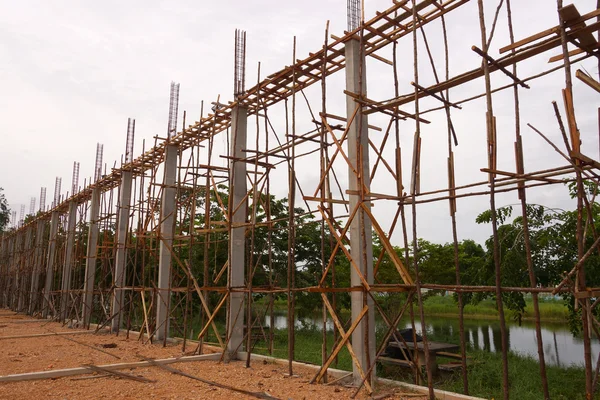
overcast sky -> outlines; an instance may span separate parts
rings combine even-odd
[[[39,198],[40,186],[48,187],[47,204],[51,202],[55,177],[63,177],[62,194],[69,190],[73,161],[81,162],[80,184],[92,175],[97,141],[104,144],[104,160],[110,167],[124,154],[127,118],[136,117],[135,157],[141,153],[143,138],[148,149],[154,135],[163,136],[167,126],[169,81],[180,82],[180,122],[183,109],[188,111],[188,121],[199,119],[201,101],[212,102],[220,95],[223,102],[232,99],[234,28],[247,30],[247,88],[255,82],[259,60],[263,77],[291,64],[293,36],[297,36],[297,57],[302,59],[322,46],[326,21],[330,20],[330,32],[341,37],[346,26],[346,0],[306,0],[295,2],[269,0],[200,2],[196,1],[17,1],[0,0],[0,133],[0,186],[14,211],[24,203],[28,212],[31,197]],[[524,125],[530,122],[561,144],[550,101],[561,100],[560,88],[564,87],[564,72],[531,82],[532,90],[522,91],[523,132],[526,155],[526,171],[565,165],[557,154]],[[487,179],[479,169],[487,166],[485,155],[484,101],[477,101],[452,112],[460,143],[456,151],[457,185]],[[450,45],[450,76],[478,67],[480,59],[469,47],[480,44],[476,0],[447,16]],[[422,191],[445,188],[446,131],[443,113],[427,115],[434,123],[423,128]],[[556,3],[552,0],[513,1],[516,40],[557,25]],[[575,80],[576,109],[586,154],[598,159],[597,94]],[[501,145],[498,169],[514,171],[514,132],[512,90],[493,97]],[[447,202],[422,207],[418,235],[440,243],[451,239]],[[489,206],[488,198],[459,201],[459,237],[485,241],[491,229],[473,224],[475,216]],[[380,101],[391,97],[391,67],[371,59],[367,63],[369,74],[369,97]],[[410,92],[413,70],[412,39],[409,35],[399,45],[401,93]],[[554,207],[573,207],[563,187],[531,191],[530,201]],[[327,106],[339,113],[344,113],[343,72],[332,78]],[[439,20],[426,27],[439,71],[443,75],[443,51]],[[526,77],[549,67],[548,58],[560,52],[557,48],[523,64],[518,75]],[[506,27],[506,13],[502,11],[490,53],[499,58],[498,49],[509,43]],[[406,122],[402,150],[408,180],[414,123]],[[419,57],[420,82],[427,86],[435,82],[421,41]],[[482,79],[450,93],[457,100],[484,91]],[[388,0],[365,1],[367,20],[393,3]],[[393,183],[382,177],[373,190],[393,194]],[[574,1],[582,14],[594,10],[595,0]],[[318,170],[298,174],[302,185],[313,183]],[[393,206],[376,206],[374,210],[382,220],[393,213]],[[485,1],[489,29],[497,1]],[[491,80],[495,88],[509,81],[497,71]],[[598,70],[591,59],[581,64],[597,78]],[[499,197],[499,205],[517,203],[516,195]],[[319,108],[320,88],[314,88],[311,99]],[[373,116],[373,123],[385,128],[387,120]],[[437,105],[430,98],[422,107]],[[381,54],[391,58],[390,48]]]

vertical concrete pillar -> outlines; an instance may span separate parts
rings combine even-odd
[[[61,319],[65,322],[69,316],[70,298],[71,280],[71,275],[74,259],[74,250],[75,234],[77,218],[77,211],[78,205],[75,201],[71,201],[69,204],[68,220],[65,256],[62,275],[61,296],[61,303],[60,307]]]
[[[14,234],[12,236],[6,239],[6,253],[4,275],[3,305],[5,307],[10,307],[11,280],[12,260],[14,256]]]
[[[124,304],[124,292],[121,287],[125,286],[126,268],[126,263],[127,253],[126,249],[130,210],[132,179],[132,171],[122,171],[119,202],[117,221],[116,250],[115,262],[114,285],[111,314],[113,318],[111,325],[112,332],[118,332],[122,322],[122,311]]]
[[[2,304],[3,307],[9,307],[10,277],[9,279],[11,257],[12,241],[12,237],[5,238],[6,245],[5,262],[3,274],[3,281]]]
[[[368,120],[360,107],[353,121],[348,129],[348,155],[353,168],[359,173],[359,177],[349,167],[349,187],[351,191],[363,192],[362,185],[368,189],[370,185],[369,150],[368,133]],[[357,319],[365,303],[370,309],[352,334],[352,347],[358,358],[362,369],[366,372],[375,358],[375,332],[374,305],[372,300],[365,291],[353,291],[351,295],[351,312],[353,320]],[[350,242],[352,258],[369,284],[373,284],[372,223],[361,209],[355,216],[350,227]],[[367,94],[365,58],[359,40],[351,39],[345,43],[346,71],[346,88],[349,92]],[[348,122],[354,113],[357,104],[351,97],[347,96],[346,101]],[[351,286],[362,286],[362,282],[357,272],[351,267]],[[355,206],[361,202],[361,196],[357,194],[350,194],[349,199],[350,210],[354,210]],[[360,383],[361,379],[358,369],[353,364],[353,375],[354,381]],[[370,207],[370,201],[363,203]]]
[[[56,265],[56,255],[59,215],[58,211],[53,211],[51,215],[48,249],[46,267],[46,276],[44,290],[44,303],[42,309],[42,314],[43,318],[47,318],[49,312],[53,308],[51,296],[52,285],[54,280],[54,272]]]
[[[229,243],[229,264],[228,289],[243,288],[245,283],[245,234],[246,226],[235,227],[236,224],[244,224],[247,219],[247,193],[246,162],[236,160],[246,156],[242,149],[246,149],[247,133],[247,108],[239,105],[232,109],[231,140],[231,156],[235,158],[230,161],[230,179],[229,190],[231,198],[229,204],[230,223],[231,225]],[[244,292],[230,292],[227,316],[228,335],[227,354],[229,358],[235,358],[237,350],[241,350],[244,333]]]
[[[25,232],[21,233],[24,240],[22,244],[19,269],[18,298],[18,303],[17,312],[24,312],[26,308],[27,292],[27,284],[31,262],[30,264],[31,258],[30,258],[32,246],[32,235],[33,227],[27,227]]]
[[[43,242],[45,230],[45,221],[39,219],[36,224],[35,247],[34,261],[31,284],[29,308],[29,314],[33,315],[37,310],[37,305],[39,297],[39,278],[44,265],[44,261],[43,257],[44,253],[44,246]]]
[[[0,307],[5,307],[6,282],[7,278],[7,269],[8,247],[8,238],[3,234],[0,240]]]
[[[13,309],[17,312],[19,312],[20,301],[22,302],[21,284],[24,265],[23,255],[24,255],[23,249],[24,233],[21,231],[19,231],[16,238],[15,252],[16,256],[14,262],[15,279],[13,281]]]
[[[18,245],[20,237],[20,233],[16,233],[12,240],[11,247],[11,257],[9,275],[9,305],[12,310],[16,310],[16,285],[18,274],[18,264],[19,250]]]
[[[2,264],[0,270],[0,306],[4,307],[8,307],[9,277],[10,255],[10,247],[11,239],[5,235],[3,235],[2,246]]]
[[[82,316],[84,327],[89,327],[93,304],[94,281],[96,273],[97,249],[99,230],[98,222],[100,201],[100,191],[97,187],[92,190],[90,208],[88,237],[86,253],[86,263],[84,283],[84,289],[82,305]]]
[[[178,148],[176,145],[165,145],[164,174],[162,192],[162,199],[160,216],[161,220],[160,231],[159,260],[158,283],[158,290],[156,324],[157,328],[156,337],[159,341],[168,338],[169,326],[170,291],[171,283],[172,249],[175,224],[176,179]]]

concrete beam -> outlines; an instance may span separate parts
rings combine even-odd
[[[93,300],[94,282],[96,273],[97,249],[99,230],[98,222],[100,201],[100,190],[96,188],[92,190],[90,207],[89,222],[88,239],[86,253],[86,262],[82,311],[82,317],[84,326],[88,328],[93,310]]]
[[[162,192],[159,256],[158,287],[158,292],[156,322],[156,338],[160,341],[168,338],[169,326],[170,292],[171,284],[172,248],[175,225],[176,178],[178,149],[177,145],[166,145],[165,150],[164,171],[163,188]]]
[[[362,113],[360,106],[355,117],[348,129],[348,157],[353,168],[349,168],[349,188],[352,193],[362,192],[363,186],[368,189],[370,185],[368,122],[367,116]],[[376,351],[374,308],[373,300],[364,292],[353,291],[351,295],[351,312],[353,321],[357,318],[363,309],[363,304],[367,304],[369,310],[352,334],[352,347],[358,358],[362,368],[365,373],[375,359]],[[372,225],[370,220],[363,210],[359,210],[350,224],[350,251],[352,258],[359,268],[363,276],[369,284],[373,283]],[[367,94],[365,55],[358,40],[352,39],[345,43],[346,70],[346,88],[349,92]],[[358,105],[353,98],[346,96],[347,118],[349,122]],[[352,194],[348,196],[351,211],[362,201],[360,195]],[[351,286],[361,286],[362,282],[358,273],[351,267]],[[362,381],[358,368],[353,363],[353,377],[356,384]],[[370,380],[374,381],[375,373],[374,369]],[[370,208],[370,202],[366,200],[365,205]],[[352,169],[356,170],[360,175],[355,174]]]
[[[39,297],[39,280],[44,264],[44,241],[45,226],[46,222],[43,220],[38,220],[36,227],[35,243],[34,266],[32,273],[29,307],[28,313],[33,314],[37,309]]]
[[[247,222],[247,192],[246,163],[241,161],[236,161],[236,159],[247,157],[243,151],[246,147],[247,135],[247,108],[237,105],[232,111],[231,140],[231,155],[235,158],[230,163],[230,177],[229,190],[230,194],[229,209],[229,221],[233,225]],[[229,243],[229,265],[228,288],[243,288],[245,284],[245,260],[246,244],[245,235],[246,227],[231,227]],[[230,292],[229,299],[229,306],[227,312],[227,323],[229,340],[227,346],[227,356],[235,359],[237,351],[242,349],[244,318],[244,300],[245,294],[241,292]]]
[[[217,360],[221,357],[218,352],[213,354],[207,354],[169,358],[165,359],[158,359],[150,361],[143,361],[115,364],[102,365],[98,367],[113,371],[124,369],[143,368],[150,367],[157,364],[164,365],[187,362],[196,362],[204,360]],[[77,367],[73,368],[34,372],[0,376],[0,382],[15,382],[45,379],[54,379],[62,377],[80,375],[91,374],[95,372],[87,367]]]
[[[52,307],[52,301],[50,292],[51,292],[54,279],[54,271],[56,267],[56,257],[57,241],[58,229],[59,215],[57,211],[53,211],[51,215],[49,239],[46,268],[46,277],[44,289],[44,302],[42,312],[43,318],[47,318],[48,314]]]
[[[111,328],[112,332],[118,332],[121,326],[122,320],[122,310],[124,306],[124,292],[122,289],[125,285],[127,254],[126,248],[128,231],[131,198],[132,178],[132,171],[123,171],[121,176],[120,193],[118,209],[116,242],[117,244],[115,259],[115,275],[113,280],[114,288],[112,302],[111,314],[114,318],[111,322]]]
[[[71,282],[71,275],[73,267],[74,259],[75,232],[76,228],[78,203],[71,201],[69,205],[67,233],[65,255],[62,274],[61,296],[60,311],[62,320],[66,321],[69,316]]]

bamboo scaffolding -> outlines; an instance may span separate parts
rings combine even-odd
[[[248,368],[257,345],[252,330],[260,330],[267,351],[272,355],[276,350],[275,299],[286,299],[288,374],[294,374],[297,299],[305,295],[320,297],[321,367],[312,381],[327,382],[327,369],[334,365],[342,351],[348,351],[359,378],[355,395],[364,388],[369,394],[376,390],[375,371],[389,339],[406,342],[395,333],[401,317],[409,315],[415,354],[405,354],[415,382],[427,385],[429,398],[434,399],[435,382],[422,291],[431,290],[457,292],[462,392],[469,393],[464,317],[465,295],[479,293],[495,295],[501,332],[503,398],[509,399],[510,385],[504,294],[529,292],[532,296],[541,387],[544,398],[550,398],[538,297],[542,294],[567,294],[582,311],[586,394],[592,396],[597,385],[600,359],[594,367],[591,357],[591,335],[600,325],[591,312],[599,303],[600,289],[586,286],[586,261],[600,249],[592,212],[595,196],[584,193],[584,181],[599,182],[600,164],[582,144],[574,108],[578,95],[571,81],[571,65],[598,55],[594,32],[600,31],[600,9],[581,15],[577,9],[557,1],[559,24],[521,40],[514,38],[511,1],[498,1],[489,31],[483,1],[451,0],[402,0],[339,37],[331,34],[327,21],[322,48],[299,60],[294,37],[291,64],[263,79],[258,63],[257,84],[236,94],[230,103],[217,97],[212,113],[205,114],[202,103],[199,120],[187,125],[185,110],[181,131],[166,139],[156,136],[150,149],[105,172],[104,177],[74,193],[17,230],[2,236],[0,251],[0,304],[20,312],[37,295],[29,289],[34,271],[33,223],[50,221],[53,212],[59,213],[59,234],[54,238],[57,254],[48,266],[55,269],[49,295],[33,312],[49,314],[68,324],[80,321],[86,227],[92,190],[100,189],[98,268],[93,293],[92,320],[102,328],[119,315],[111,315],[110,300],[115,290],[125,292],[126,331],[140,330],[139,340],[152,341],[162,322],[155,318],[158,302],[166,302],[171,336],[183,336],[184,352],[190,338],[199,339],[195,352],[202,353],[204,342],[219,343],[222,360],[233,335],[229,319],[223,320],[223,310],[238,294],[244,296],[245,306],[230,311],[246,328],[236,354],[244,354]],[[577,190],[577,258],[554,287],[540,287],[533,256],[530,221],[526,211],[529,192],[573,181]],[[564,125],[557,103],[553,105],[564,147],[556,145],[537,122],[528,125],[568,164],[535,170],[528,169],[521,128],[521,87],[536,90],[534,82],[555,71],[565,71],[563,98],[566,119]],[[462,284],[457,211],[462,199],[489,198],[495,284],[486,286]],[[419,212],[423,203],[447,204],[452,241],[453,284],[428,283],[421,270],[418,232],[427,215]],[[502,281],[497,200],[502,193],[519,198],[528,284],[511,287]],[[446,14],[470,3],[479,13],[480,44],[468,49],[481,57],[481,66],[452,77]],[[166,232],[161,232],[160,201],[165,192],[162,176],[167,145],[178,146],[174,243],[166,246],[173,263],[167,297],[157,288],[159,244]],[[456,122],[468,103],[484,98],[487,164],[474,170],[487,176],[475,182],[461,182],[464,161],[456,148],[470,133]],[[126,170],[133,174],[133,195],[125,244],[127,272],[123,286],[115,287],[115,230],[121,177]],[[508,117],[494,115],[493,96],[511,88],[514,105],[514,170],[499,162]],[[393,97],[383,101],[370,98],[362,88],[364,59],[392,69]],[[425,188],[426,169],[431,167],[425,125],[445,127],[447,150],[442,163],[446,177]],[[359,91],[338,90],[326,80],[346,66],[345,44],[356,39],[360,43]],[[350,340],[354,331],[370,331],[369,313],[376,313],[387,326],[365,364]],[[222,255],[232,245],[231,234],[236,227],[244,229],[244,285],[234,285],[224,281],[233,273],[229,258]],[[306,267],[302,263],[300,234],[305,227],[315,227],[319,234],[316,272],[309,283],[300,280]],[[66,256],[66,215],[71,202],[77,205],[71,284],[65,291],[59,285]],[[230,153],[236,139],[230,125],[238,106],[244,107],[255,120],[242,156]],[[563,60],[561,64],[527,77],[518,75],[517,65],[557,48],[563,51],[550,60]],[[413,74],[410,82],[402,82],[412,92],[401,95],[398,44],[412,39]],[[250,186],[237,206],[232,201],[232,164],[244,163],[248,169],[243,177]],[[502,9],[506,7],[509,42],[495,56],[492,44]],[[362,297],[362,308],[347,322],[340,319],[340,296]],[[365,129],[374,135],[351,152],[350,126],[366,124],[366,115],[374,115]],[[428,28],[435,21],[442,26],[444,73],[440,67]],[[382,246],[373,257],[373,283],[362,268],[371,236]],[[349,247],[353,233],[351,225],[372,225],[372,231],[363,233],[358,257]],[[485,91],[459,99],[453,90],[481,78]],[[287,215],[282,216],[272,209],[273,193],[287,193]],[[403,299],[399,313],[389,312],[379,302],[383,294]],[[586,85],[583,90],[600,90],[597,80],[579,70],[575,76]],[[422,331],[425,362],[423,374],[416,352],[416,330]],[[353,106],[346,116],[338,116],[333,105],[342,98],[350,98]],[[340,286],[340,267],[357,275],[359,284]],[[248,218],[241,223],[231,218],[247,206]],[[426,85],[423,71],[430,66],[435,83]],[[492,87],[492,75],[511,83]],[[381,189],[370,190],[372,181],[390,183]],[[394,272],[393,280],[381,273],[387,267]],[[350,190],[347,178],[355,179],[359,186]],[[303,201],[307,210],[297,211],[296,201]],[[68,309],[61,309],[61,297],[69,300]],[[333,326],[333,342],[329,344],[328,329]],[[255,299],[265,295],[263,309]],[[393,210],[386,218],[378,210]],[[17,300],[26,292],[25,306]],[[366,174],[361,167],[372,159]],[[366,335],[364,349],[372,344]],[[221,139],[226,150],[218,149]]]

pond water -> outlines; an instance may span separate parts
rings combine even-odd
[[[547,365],[567,366],[574,365],[583,365],[584,349],[582,338],[573,336],[565,323],[552,323],[542,322],[542,337],[545,360]],[[501,352],[501,339],[500,326],[498,320],[485,320],[465,319],[465,334],[468,345],[474,349],[492,352]],[[538,359],[535,326],[533,322],[524,321],[520,327],[515,323],[508,322],[508,343],[510,351]],[[454,343],[459,343],[459,333],[458,318],[438,317],[428,317],[425,322],[430,340]],[[315,315],[310,317],[296,318],[295,325],[297,330],[308,329],[322,330],[322,317]],[[287,317],[285,313],[275,314],[274,323],[276,329],[287,329]],[[597,360],[600,349],[600,341],[592,339],[592,361]],[[376,322],[378,330],[386,331],[387,327],[383,321],[379,320]],[[409,320],[401,320],[398,328],[409,328],[411,325]],[[332,320],[327,320],[327,330],[332,331],[334,326]],[[270,325],[269,317],[265,317],[265,327]],[[417,330],[420,334],[421,328],[420,323],[416,323]]]

